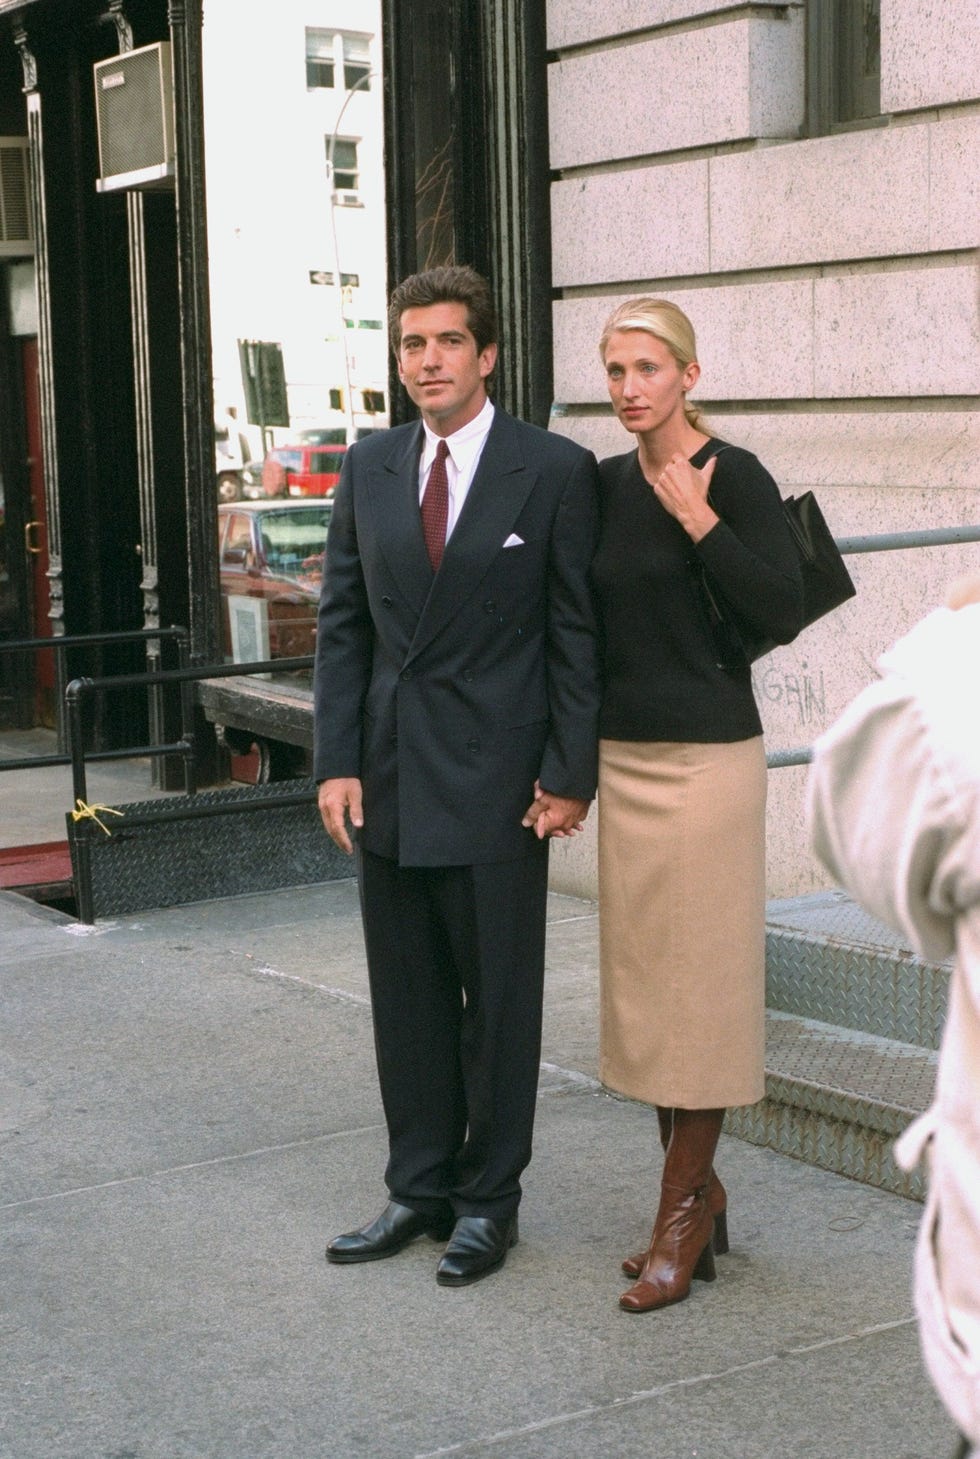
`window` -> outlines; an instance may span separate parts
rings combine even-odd
[[[370,69],[369,36],[344,34],[343,39],[344,85],[346,90],[358,89],[362,91],[370,90]]]
[[[334,33],[326,30],[306,28],[306,83],[308,89],[333,88],[335,83],[334,42]]]
[[[222,550],[222,566],[240,568],[244,566],[252,549],[251,520],[246,514],[230,513]]]
[[[332,138],[328,137],[325,142],[328,172],[332,161],[333,175],[330,181],[335,193],[347,192],[357,194],[359,182],[358,155],[358,141],[351,139]]]
[[[383,413],[385,409],[385,399],[383,391],[365,389],[362,393],[363,403],[363,409],[365,413]]]
[[[880,116],[880,0],[810,0],[807,9],[807,134],[821,135],[870,122]]]
[[[312,452],[310,458],[310,474],[339,474],[343,465],[343,452],[326,450]]]
[[[306,30],[306,82],[308,89],[334,89],[342,85],[343,90],[370,91],[371,79],[370,46],[371,36],[309,27]]]
[[[836,66],[838,82],[837,121],[844,123],[862,120],[877,116],[880,112],[880,0],[862,0],[859,4],[852,0],[837,0],[837,53]]]

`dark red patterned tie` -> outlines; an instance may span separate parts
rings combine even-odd
[[[441,562],[445,545],[448,516],[448,483],[446,465],[448,446],[445,440],[439,440],[436,455],[431,467],[421,506],[421,515],[424,539],[433,570],[437,570]]]

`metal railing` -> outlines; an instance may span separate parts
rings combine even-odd
[[[71,764],[74,806],[87,808],[87,762],[179,755],[183,762],[186,794],[191,798],[196,793],[193,683],[200,680],[311,669],[313,655],[239,663],[188,667],[187,662],[187,630],[173,625],[169,628],[0,643],[0,652],[63,649],[133,641],[174,638],[181,664],[177,669],[73,679],[66,690],[70,753],[0,762],[0,770]],[[179,740],[107,751],[85,751],[82,716],[87,696],[117,688],[160,687],[170,684],[179,685],[181,729]],[[301,792],[194,806],[161,804],[160,809],[124,818],[127,829],[309,803],[310,791]],[[837,538],[837,545],[844,555],[980,542],[980,526],[959,527]],[[97,829],[91,814],[69,822],[79,921],[94,923],[91,857],[92,835]],[[813,760],[810,746],[767,753],[767,766],[772,769],[805,764]]]
[[[95,920],[91,857],[92,837],[98,829],[96,815],[89,812],[87,796],[86,755],[82,741],[82,715],[85,701],[89,695],[119,688],[175,684],[181,687],[181,738],[169,743],[138,747],[124,752],[131,757],[178,755],[183,759],[186,795],[193,797],[196,792],[192,684],[198,680],[307,669],[313,666],[313,655],[243,663],[185,667],[179,669],[73,680],[66,688],[74,803],[84,814],[69,821],[68,836],[76,878],[75,892],[79,921],[91,925]],[[125,817],[124,828],[135,828],[310,803],[312,798],[309,791],[271,796],[251,796],[246,800],[174,806],[161,802],[161,809]]]
[[[929,546],[960,545],[980,541],[980,526],[962,526],[964,527],[914,530],[905,532],[876,534],[835,539],[842,556]]]
[[[176,645],[178,664],[181,668],[186,667],[189,656],[189,635],[187,629],[179,624],[161,628],[104,632],[66,636],[9,640],[0,640],[0,654],[46,651],[54,652],[61,660],[61,679],[65,676],[65,655],[73,649],[117,645],[129,642],[142,642],[151,643],[158,640],[173,640]],[[0,772],[73,764],[71,753],[32,756],[16,759],[0,759]],[[144,754],[144,750],[121,749],[88,752],[87,758],[92,761],[109,761],[131,758]],[[76,745],[76,733],[70,735],[70,745]]]
[[[877,552],[946,545],[960,545],[980,541],[980,526],[967,526],[962,527],[914,530],[903,532],[836,538],[837,545],[842,555],[860,555]],[[786,768],[810,763],[813,758],[812,746],[767,753],[767,768]]]

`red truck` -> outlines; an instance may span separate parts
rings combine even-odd
[[[301,443],[272,448],[266,455],[262,470],[262,490],[265,497],[327,497],[338,483],[346,446],[337,444],[323,445]]]

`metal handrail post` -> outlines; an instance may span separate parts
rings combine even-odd
[[[73,811],[87,804],[87,791],[82,724],[82,703],[84,695],[94,684],[94,680],[81,678],[73,681],[66,687],[65,698],[68,713],[69,735],[69,747],[72,765]],[[71,814],[68,820],[68,833],[70,845],[76,854],[75,859],[78,872],[76,894],[80,921],[89,926],[95,922],[90,839],[91,828],[87,817],[76,820]]]
[[[180,679],[179,684],[179,698],[181,714],[181,737],[186,747],[182,754],[186,794],[193,796],[197,790],[195,743],[195,698],[194,681],[189,679]],[[189,666],[185,658],[180,664],[180,670],[186,670]]]

